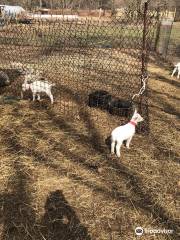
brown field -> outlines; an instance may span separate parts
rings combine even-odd
[[[170,74],[172,69],[159,59],[151,56],[151,62],[149,66],[150,77],[149,84],[149,101],[150,135],[136,134],[132,142],[130,151],[123,147],[121,159],[111,156],[106,141],[112,129],[118,125],[124,123],[127,119],[111,116],[105,111],[89,108],[80,102],[87,98],[89,92],[103,87],[115,95],[121,93],[129,97],[139,89],[139,84],[134,82],[140,74],[140,67],[141,53],[135,50],[113,52],[100,47],[98,52],[93,48],[87,50],[85,54],[80,51],[73,52],[71,46],[66,47],[66,52],[59,53],[56,57],[56,51],[51,52],[47,47],[41,53],[34,49],[11,44],[1,56],[0,68],[12,68],[7,64],[10,60],[5,57],[13,50],[11,61],[27,61],[24,57],[28,55],[31,64],[37,65],[45,74],[46,78],[56,82],[57,86],[54,90],[55,104],[51,107],[48,99],[43,98],[41,102],[33,102],[26,95],[24,101],[17,98],[20,94],[20,88],[23,78],[14,72],[12,85],[1,90],[0,107],[0,160],[0,240],[23,240],[133,240],[137,238],[134,232],[135,228],[139,226],[148,229],[168,229],[173,230],[173,234],[144,234],[140,239],[147,240],[155,239],[160,240],[170,239],[174,240],[178,239],[178,226],[179,211],[178,198],[180,194],[179,147],[179,83],[177,77],[171,78]],[[16,96],[9,100],[4,96]],[[130,74],[133,66],[134,74]],[[42,42],[39,38],[34,40]],[[82,68],[86,63],[86,69]],[[101,69],[101,65],[107,67]],[[84,74],[89,77],[83,78]],[[1,44],[2,49],[6,48]],[[111,55],[111,61],[108,60]],[[126,75],[126,79],[122,78]]]
[[[150,126],[151,132],[149,136],[137,135],[135,136],[130,150],[122,149],[122,156],[120,160],[110,154],[105,142],[106,137],[110,135],[110,129],[117,125],[117,121],[109,122],[108,114],[100,110],[79,109],[79,115],[73,120],[67,119],[60,114],[55,103],[54,107],[25,100],[1,103],[0,140],[1,147],[0,152],[1,159],[0,166],[1,173],[0,180],[0,212],[1,216],[0,239],[90,239],[94,240],[125,239],[136,239],[134,232],[135,227],[140,226],[153,229],[174,229],[174,235],[158,234],[153,236],[146,234],[140,239],[177,239],[178,229],[178,199],[180,187],[178,163],[179,159],[178,110],[179,95],[178,90],[178,80],[170,77],[170,72],[163,63],[160,67],[153,58],[149,69],[151,73],[150,86]]]

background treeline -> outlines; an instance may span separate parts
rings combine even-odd
[[[148,0],[2,0],[0,4],[18,5],[22,6],[25,8],[30,8],[28,9],[40,7],[49,8],[53,8],[84,9],[100,9],[98,8],[107,9],[114,9],[127,6],[132,6],[132,4],[134,8],[139,9],[143,3]],[[180,0],[150,0],[151,5],[154,6],[159,6],[157,5],[168,7],[179,5],[180,5]]]

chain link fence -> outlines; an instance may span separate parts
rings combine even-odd
[[[179,61],[180,55],[180,46],[179,42],[180,36],[180,23],[177,18],[176,15],[177,15],[175,9],[171,9],[165,10],[161,9],[157,9],[158,15],[158,25],[156,33],[155,48],[156,52],[161,56],[168,61],[172,63],[176,63]]]
[[[146,3],[143,13],[135,12],[130,15],[124,15],[117,19],[98,21],[87,19],[78,18],[74,19],[60,19],[56,18],[42,19],[38,19],[34,18],[31,24],[21,24],[15,21],[7,21],[5,25],[0,27],[0,70],[6,73],[9,77],[11,84],[0,89],[0,94],[19,97],[22,90],[22,85],[25,81],[29,84],[38,81],[43,82],[43,87],[47,87],[49,83],[55,101],[54,106],[60,113],[64,114],[77,115],[79,109],[86,108],[93,110],[92,106],[107,112],[110,119],[112,115],[116,115],[118,120],[120,116],[128,116],[132,114],[134,104],[144,116],[146,120],[143,127],[144,131],[148,129],[148,98],[147,93],[148,88],[147,84],[142,96],[136,97],[132,105],[132,99],[133,95],[138,93],[142,86],[142,79],[147,73],[148,54],[151,47],[155,27],[156,23],[155,12],[148,11]],[[90,102],[90,98],[93,94],[98,95],[98,102],[91,106]],[[24,99],[32,96],[32,91],[28,95],[25,90]],[[104,99],[103,94],[110,96],[110,100]],[[40,104],[46,104],[46,97]],[[122,109],[127,108],[124,115]],[[36,97],[40,98],[40,94],[35,94]],[[24,90],[29,89],[26,85]],[[112,111],[108,110],[110,105]]]
[[[180,56],[180,22],[173,22],[171,33],[170,37],[169,42],[167,53],[167,59],[172,62],[175,63],[179,62]]]

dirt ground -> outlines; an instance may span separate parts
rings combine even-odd
[[[135,228],[140,226],[146,229],[166,229],[173,230],[173,234],[152,234],[144,233],[141,239],[147,240],[156,239],[160,240],[171,239],[178,239],[178,198],[180,193],[179,162],[179,80],[170,76],[172,69],[159,60],[152,58],[149,68],[151,77],[149,81],[150,113],[150,135],[137,134],[133,139],[130,151],[123,147],[121,160],[111,155],[105,141],[114,127],[126,120],[109,118],[108,114],[104,111],[93,109],[80,109],[76,117],[65,118],[59,111],[55,104],[53,108],[49,104],[33,103],[27,100],[1,102],[0,109],[0,154],[1,158],[0,165],[0,239],[4,239],[67,240],[71,239],[76,240],[136,240]]]

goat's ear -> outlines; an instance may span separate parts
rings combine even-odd
[[[134,113],[134,115],[137,114],[137,108],[135,108]]]

